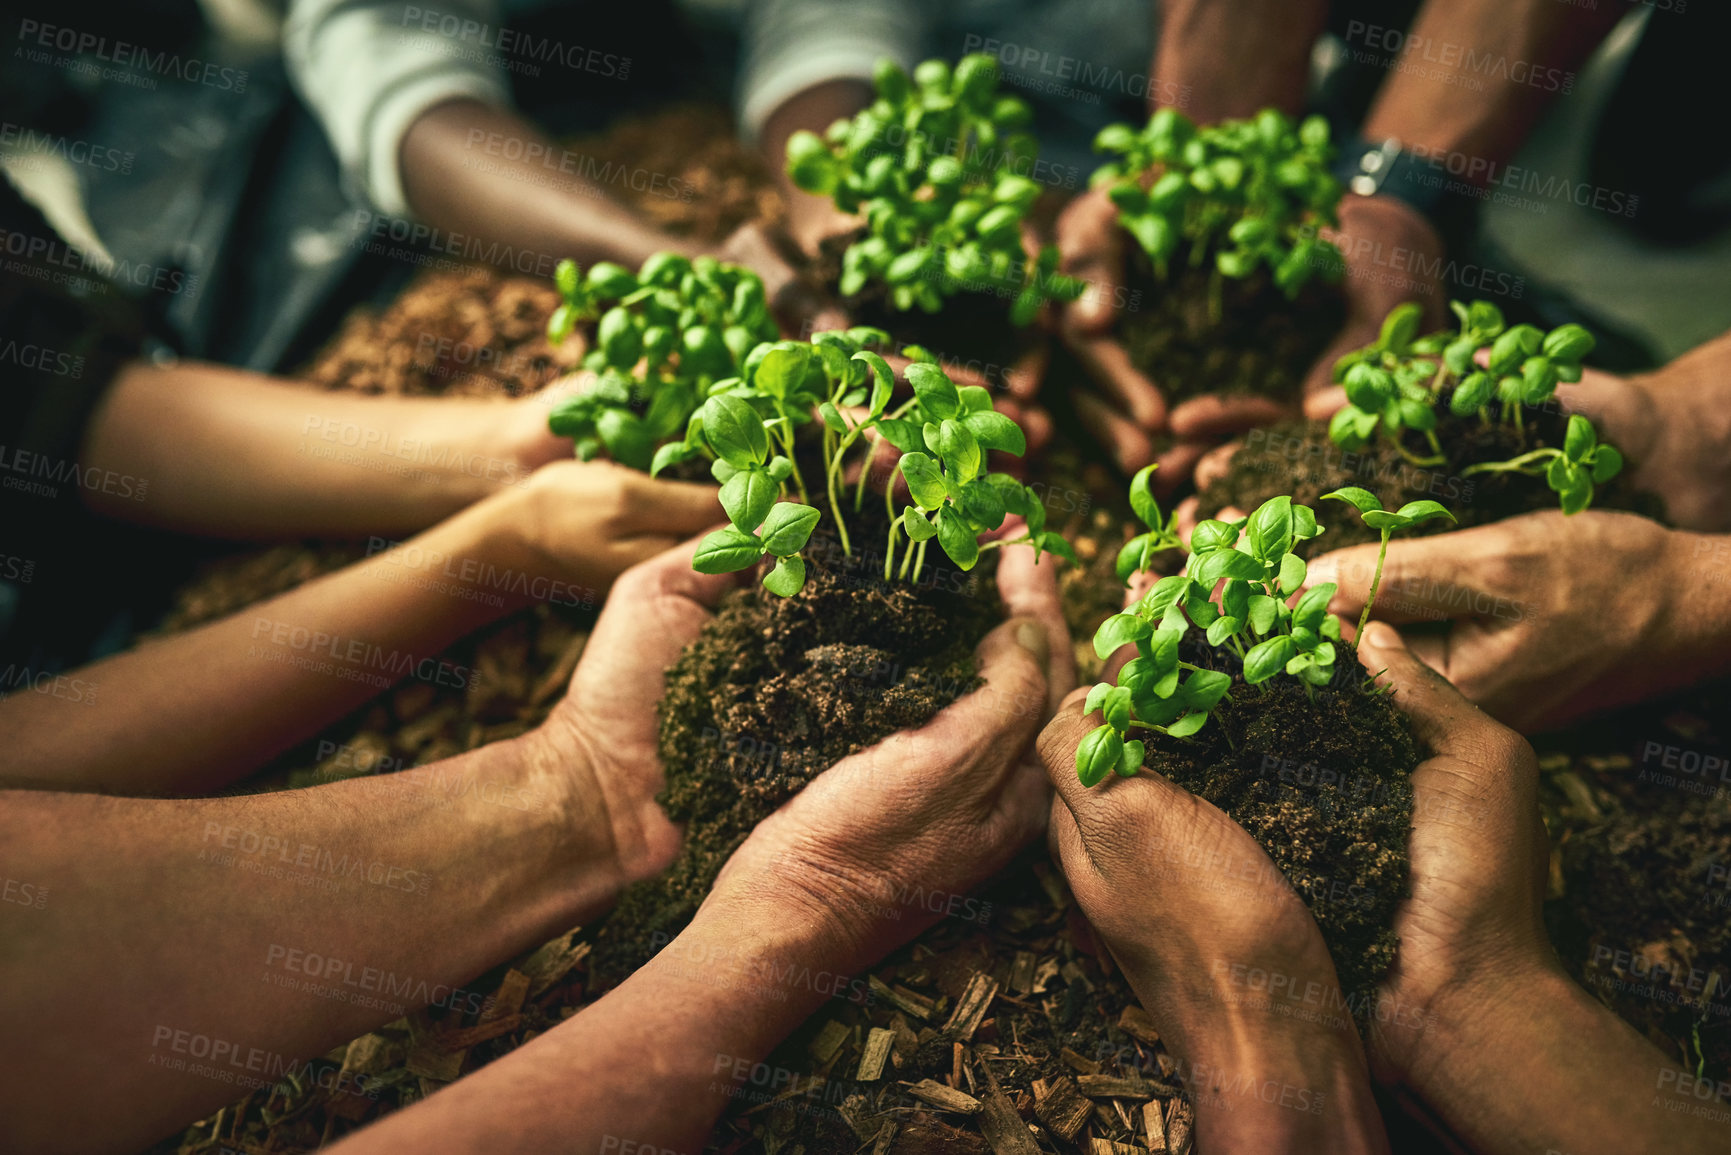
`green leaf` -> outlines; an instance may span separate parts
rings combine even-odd
[[[609,407],[602,410],[596,420],[596,432],[614,460],[639,470],[648,470],[652,461],[652,439],[640,419],[629,410]]]
[[[682,442],[670,442],[661,446],[655,453],[650,471],[652,477],[657,476],[665,469],[690,459],[695,453]]]
[[[1558,327],[1545,336],[1541,346],[1544,354],[1554,360],[1578,362],[1594,349],[1596,341],[1592,333],[1579,324],[1569,323]]]
[[[1422,316],[1421,306],[1416,302],[1409,301],[1398,306],[1388,314],[1381,328],[1378,343],[1382,349],[1397,355],[1404,354],[1417,333]]]
[[[782,342],[770,349],[757,364],[752,380],[754,387],[771,396],[783,400],[797,392],[804,379],[813,351],[813,346],[791,342]]]
[[[1602,484],[1614,478],[1622,469],[1624,461],[1620,451],[1608,444],[1600,443],[1592,467],[1592,478],[1595,484]]]
[[[571,259],[562,259],[556,266],[554,279],[557,287],[564,298],[572,301],[577,295],[580,278],[579,266]]]
[[[1337,583],[1321,583],[1309,589],[1301,596],[1293,608],[1292,617],[1295,624],[1314,629],[1318,628],[1326,615],[1327,607],[1338,588]]]
[[[1393,531],[1408,528],[1411,524],[1407,519],[1396,513],[1378,510],[1365,513],[1361,517],[1365,525],[1379,531]]]
[[[1214,550],[1231,549],[1235,546],[1239,535],[1239,530],[1226,522],[1210,519],[1198,523],[1192,531],[1191,542],[1192,552],[1199,554]]]
[[[903,453],[920,452],[926,448],[923,433],[920,426],[910,421],[900,419],[882,418],[874,426],[883,438]]]
[[[1159,529],[1163,528],[1160,512],[1151,487],[1151,478],[1158,466],[1158,462],[1146,466],[1139,470],[1132,479],[1129,489],[1129,501],[1136,516],[1152,529]]]
[[[1224,578],[1246,580],[1261,580],[1265,573],[1265,564],[1252,556],[1234,549],[1217,549],[1194,559],[1191,570],[1192,575],[1201,588],[1211,590],[1215,583]]]
[[[912,506],[904,508],[901,520],[902,526],[910,541],[917,542],[925,541],[936,535],[937,527],[923,514]]]
[[[1291,544],[1291,496],[1282,495],[1271,498],[1262,504],[1250,518],[1247,529],[1250,545],[1257,556],[1271,560],[1276,555],[1287,551]]]
[[[1266,635],[1273,626],[1281,608],[1281,604],[1276,598],[1266,595],[1255,595],[1250,599],[1249,621],[1254,632],[1259,636]]]
[[[1247,683],[1254,685],[1267,681],[1281,671],[1285,665],[1298,651],[1292,637],[1285,635],[1275,635],[1251,648],[1244,658],[1244,676]]]
[[[1381,500],[1364,488],[1348,486],[1323,495],[1323,499],[1332,499],[1347,502],[1363,513],[1382,510]]]
[[[934,426],[928,423],[924,430],[925,441],[941,458],[952,481],[958,484],[966,483],[977,477],[984,458],[980,445],[971,432],[960,422],[954,419],[945,419],[940,425]]]
[[[1079,564],[1079,558],[1074,548],[1062,535],[1054,531],[1049,530],[1032,534],[1035,540],[1036,558],[1042,549],[1072,564]]]
[[[818,409],[821,418],[826,427],[835,432],[844,433],[848,430],[848,425],[840,411],[832,402],[825,400],[819,404]]]
[[[884,358],[875,352],[867,351],[855,352],[852,359],[867,365],[874,379],[870,405],[870,417],[877,418],[884,412],[893,393],[894,375]]]
[[[1105,619],[1094,634],[1093,645],[1097,657],[1106,660],[1122,646],[1151,636],[1152,630],[1148,622],[1133,614],[1116,614]]]
[[[1587,470],[1569,465],[1566,472],[1565,485],[1559,490],[1562,510],[1566,515],[1572,515],[1583,511],[1590,506],[1594,492],[1591,477]]]
[[[1102,725],[1084,737],[1077,748],[1076,759],[1078,778],[1085,787],[1093,787],[1114,771],[1123,757],[1123,739],[1110,725]]]
[[[1091,687],[1086,697],[1084,705],[1084,715],[1090,714],[1101,708],[1106,696],[1116,688],[1110,683],[1102,682]]]
[[[1207,720],[1208,715],[1206,711],[1194,711],[1184,715],[1166,727],[1166,733],[1175,738],[1187,737],[1201,729]]]
[[[1114,687],[1103,697],[1100,707],[1105,722],[1121,733],[1128,729],[1131,723],[1132,693],[1127,687]]]
[[[1115,772],[1121,777],[1134,777],[1144,762],[1146,753],[1144,741],[1139,740],[1128,740],[1123,743],[1122,753]]]
[[[1144,533],[1133,538],[1120,549],[1115,562],[1115,572],[1120,583],[1127,583],[1134,574],[1146,568],[1148,561],[1152,554],[1152,545],[1155,539],[1153,534]]]
[[[815,507],[794,502],[779,502],[772,507],[762,523],[761,536],[764,552],[779,557],[787,557],[797,552],[805,546],[822,513]]]
[[[1455,416],[1468,417],[1489,402],[1495,387],[1495,382],[1491,375],[1482,371],[1472,373],[1461,381],[1452,394],[1450,401],[1450,410]]]
[[[948,496],[948,488],[936,461],[924,453],[915,451],[904,453],[897,465],[908,485],[910,494],[917,505],[923,510],[932,511],[943,505]]]
[[[1232,676],[1219,671],[1209,670],[1197,670],[1185,682],[1180,696],[1183,702],[1190,707],[1199,710],[1210,710],[1231,690]]]
[[[586,433],[593,428],[595,401],[589,396],[575,396],[561,401],[549,412],[549,430],[559,437],[575,437]]]
[[[1576,414],[1570,416],[1567,426],[1564,444],[1564,453],[1571,461],[1580,462],[1584,461],[1597,445],[1597,436],[1590,420],[1583,416]]]
[[[1282,557],[1278,577],[1279,589],[1285,594],[1290,594],[1298,589],[1303,583],[1307,570],[1306,562],[1296,554],[1288,553]]]
[[[1406,503],[1397,511],[1397,515],[1414,525],[1437,518],[1445,518],[1452,522],[1456,521],[1455,517],[1448,509],[1437,502],[1428,499]]]
[[[961,424],[976,440],[980,446],[1021,456],[1026,452],[1026,438],[1019,425],[1007,416],[988,409],[970,412],[961,418]]]
[[[617,305],[603,315],[597,329],[597,343],[610,365],[621,370],[630,370],[642,354],[642,335],[638,319],[630,310]]]
[[[798,593],[803,586],[806,576],[806,565],[804,559],[798,556],[780,556],[771,572],[765,575],[762,581],[763,586],[771,592],[782,597],[790,597]]]
[[[703,434],[716,455],[740,470],[763,463],[768,454],[768,438],[762,419],[752,406],[740,398],[729,395],[718,395],[706,401],[700,411]]]
[[[1368,412],[1379,412],[1394,398],[1396,389],[1393,377],[1385,370],[1362,362],[1352,366],[1345,375],[1344,386],[1349,401],[1358,409]]]
[[[979,550],[976,532],[953,506],[946,505],[939,509],[937,516],[939,545],[957,566],[964,571],[971,570],[978,560]]]
[[[792,474],[793,464],[790,458],[782,455],[775,455],[768,463],[768,474],[777,482],[786,482]]]
[[[692,567],[699,573],[716,574],[736,572],[755,564],[764,552],[760,538],[730,526],[706,536],[697,548]]]
[[[956,388],[944,372],[934,364],[916,361],[908,365],[905,374],[919,401],[921,409],[928,420],[937,422],[958,417],[961,412],[961,402]]]
[[[780,487],[765,470],[751,469],[738,472],[721,487],[720,500],[724,510],[735,527],[748,533],[755,531],[762,523],[776,501]]]
[[[1001,526],[1006,515],[1005,506],[998,490],[984,480],[974,480],[963,485],[957,504],[963,514],[974,524],[983,526],[988,530],[995,530]]]
[[[1231,616],[1222,616],[1214,621],[1207,629],[1206,638],[1209,644],[1217,647],[1223,644],[1227,638],[1235,635],[1243,624],[1241,619]]]

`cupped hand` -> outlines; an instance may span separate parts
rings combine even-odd
[[[1553,509],[1450,533],[1390,543],[1372,613],[1377,618],[1418,628],[1406,630],[1413,653],[1500,721],[1528,733],[1554,728],[1591,712],[1651,698],[1709,675],[1725,665],[1723,635],[1731,599],[1703,576],[1731,559],[1715,539],[1672,531],[1633,514],[1593,510],[1568,517]],[[1339,584],[1331,609],[1349,622],[1358,619],[1374,576],[1378,545],[1367,544],[1325,554],[1310,563],[1308,582]]]
[[[1058,602],[1054,560],[1020,546],[1005,548],[997,576],[1008,619],[985,636],[977,650],[982,687],[955,701],[918,730],[898,733],[826,770],[760,825],[721,871],[708,902],[802,909],[836,926],[839,971],[864,966],[931,923],[930,903],[909,900],[910,894],[962,896],[1008,862],[1015,851],[1042,832],[1047,812],[1047,789],[1032,748],[1034,736],[1074,680],[1069,639]]]
[[[1302,390],[1304,416],[1325,421],[1346,403],[1344,389],[1333,382],[1333,366],[1341,356],[1375,342],[1388,312],[1408,301],[1417,301],[1424,309],[1423,332],[1442,325],[1447,297],[1439,277],[1443,264],[1443,242],[1433,226],[1416,210],[1393,197],[1346,195],[1339,207],[1339,228],[1323,230],[1322,236],[1340,247],[1346,269],[1340,285],[1345,299],[1346,315],[1341,330],[1312,367]]]

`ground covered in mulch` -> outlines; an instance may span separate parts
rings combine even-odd
[[[1043,847],[1033,847],[977,894],[901,896],[947,916],[865,976],[868,999],[837,998],[740,1082],[713,1139],[718,1150],[785,1155],[871,1150],[874,1154],[1189,1151],[1191,1117],[1171,1056],[1079,912]],[[1540,746],[1546,819],[1555,840],[1548,914],[1564,961],[1596,994],[1683,1066],[1724,1076],[1731,1067],[1731,940],[1731,773],[1725,770],[1731,693],[1721,689],[1656,708],[1631,712]],[[260,1090],[158,1147],[159,1152],[308,1151],[430,1093],[567,1019],[600,992],[592,964],[598,927],[579,927],[468,985],[491,996],[479,1015],[464,1008],[420,1010],[328,1053],[326,1062],[368,1081],[377,1098],[288,1083]],[[547,716],[582,653],[594,611],[539,605],[459,642],[449,657],[484,672],[464,689],[417,684],[396,688],[283,758],[249,787],[300,786],[428,762],[526,731]],[[425,274],[383,313],[359,312],[303,374],[310,387],[410,394],[513,394],[540,389],[576,361],[575,349],[550,349],[540,333],[555,293],[541,282],[478,270]],[[716,241],[740,221],[781,211],[762,168],[707,110],[681,109],[625,125],[586,148],[655,165],[709,190],[691,202],[645,198],[643,208],[684,233]],[[1100,673],[1088,640],[1099,620],[1122,604],[1112,559],[1132,530],[1121,487],[1086,449],[1060,440],[1029,474],[1048,505],[1050,523],[1075,540],[1083,564],[1062,575],[1062,596],[1084,682]],[[184,590],[164,629],[187,629],[354,561],[360,547],[308,542],[248,552],[212,566]],[[429,358],[424,332],[446,333],[463,353]],[[351,751],[320,761],[331,744]],[[697,792],[674,805],[703,806]]]

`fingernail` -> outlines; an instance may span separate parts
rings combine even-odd
[[[1404,643],[1398,631],[1387,623],[1374,621],[1367,624],[1363,634],[1363,640],[1373,648],[1382,649],[1404,649]]]
[[[1015,637],[1018,644],[1032,655],[1042,666],[1049,659],[1050,651],[1046,630],[1036,621],[1029,619],[1022,622],[1016,630]]]

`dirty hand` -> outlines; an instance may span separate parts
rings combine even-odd
[[[1387,1151],[1371,1093],[1365,1059],[1320,932],[1302,900],[1250,835],[1214,806],[1149,770],[1090,789],[1082,786],[1074,769],[1077,746],[1098,720],[1083,716],[1083,692],[1077,691],[1040,737],[1040,751],[1058,795],[1052,807],[1051,842],[1078,902],[1122,969],[1179,1064],[1196,1108],[1198,1145],[1210,1150]],[[1222,1085],[1278,1090],[1275,1095],[1209,1093]]]
[[[916,731],[898,733],[826,770],[764,822],[725,865],[705,906],[736,910],[748,923],[759,910],[796,911],[833,926],[834,970],[851,974],[934,922],[931,904],[908,896],[962,895],[1005,865],[1015,851],[1041,832],[1047,815],[1047,790],[1031,746],[1037,732],[1073,681],[1069,638],[1058,603],[1054,560],[1046,554],[1036,566],[1029,547],[1005,548],[997,576],[1008,619],[983,638],[976,652],[984,686],[957,700]]]
[[[1649,520],[1627,513],[1591,510],[1570,517],[1552,509],[1468,529],[1389,544],[1372,616],[1404,625],[1411,651],[1497,719],[1526,733],[1555,728],[1592,711],[1629,704],[1694,682],[1726,667],[1731,629],[1731,589],[1721,578],[1731,572],[1731,540],[1668,530]],[[1375,572],[1378,545],[1367,544],[1327,553],[1311,563],[1307,580],[1312,585],[1335,581],[1340,588],[1330,608],[1349,623],[1358,619]]]

